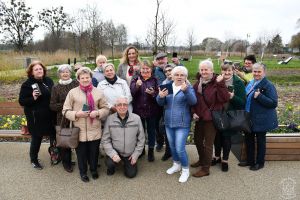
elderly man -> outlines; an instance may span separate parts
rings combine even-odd
[[[182,62],[181,64],[180,61],[177,55],[177,52],[173,52],[172,59],[173,64],[175,64],[175,66],[183,66]]]
[[[129,178],[135,177],[137,173],[137,160],[139,156],[142,152],[144,147],[145,141],[145,136],[141,120],[139,116],[133,113],[128,113],[128,100],[126,96],[122,96],[116,99],[115,107],[117,112],[109,116],[106,121],[103,135],[102,142],[105,152],[107,155],[106,163],[108,168],[107,171],[107,175],[113,175],[115,172],[115,166],[122,160],[124,163],[125,176]]]

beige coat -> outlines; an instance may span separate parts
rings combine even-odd
[[[86,94],[78,87],[71,89],[67,96],[64,104],[62,113],[64,113],[67,109],[66,118],[74,122],[74,126],[79,127],[80,129],[79,141],[83,142],[88,141],[92,141],[100,139],[102,134],[101,125],[101,119],[106,117],[109,112],[108,104],[104,95],[103,96],[103,92],[96,88],[93,88],[92,93],[94,99],[95,105],[95,110],[98,110],[99,114],[99,117],[94,119],[92,124],[90,118],[79,118],[75,117],[76,112],[83,109],[83,104],[87,104]]]

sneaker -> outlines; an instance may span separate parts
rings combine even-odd
[[[32,161],[31,163],[33,167],[34,168],[40,170],[44,169],[42,168],[44,167],[40,164],[39,160],[35,161]]]
[[[172,167],[167,170],[166,173],[170,175],[180,171],[181,169],[181,164],[174,162],[173,163]]]
[[[179,179],[179,182],[182,183],[186,182],[188,180],[190,173],[189,172],[189,168],[182,168],[181,175]]]

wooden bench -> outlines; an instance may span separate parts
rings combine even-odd
[[[18,102],[0,102],[0,115],[24,115],[24,113],[23,109],[19,104]],[[21,130],[0,130],[0,138],[10,138],[14,139],[21,138],[30,138],[30,136],[26,135],[21,135]]]

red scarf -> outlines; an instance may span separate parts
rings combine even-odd
[[[90,112],[92,112],[93,111],[95,107],[94,103],[94,99],[92,95],[92,93],[93,85],[91,84],[87,86],[84,86],[80,84],[80,89],[84,92],[86,93],[87,100],[88,106],[89,104]],[[91,119],[91,123],[93,120],[94,119]]]
[[[134,74],[134,72],[133,65],[134,67],[137,63],[136,62],[132,65],[131,66],[128,62],[129,69],[128,70],[128,74],[129,76],[133,76]]]

